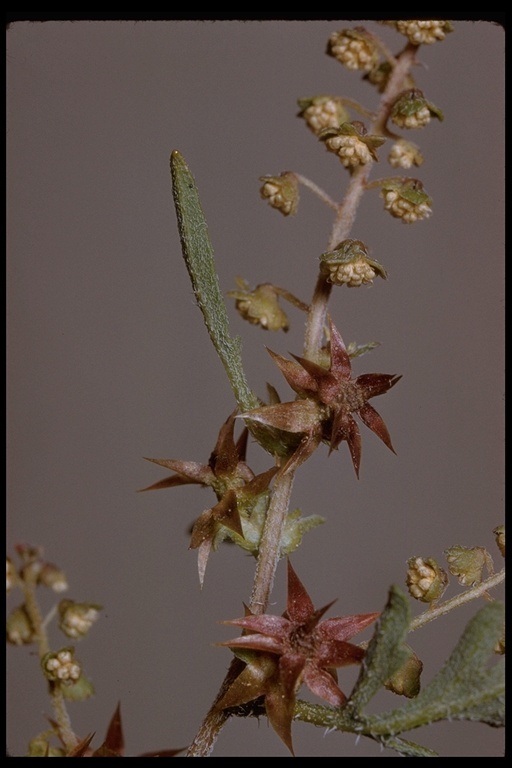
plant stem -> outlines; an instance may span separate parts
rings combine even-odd
[[[38,653],[40,661],[50,650],[48,636],[46,630],[46,621],[43,617],[35,594],[39,570],[29,564],[24,570],[21,585],[23,591],[25,607],[35,634],[35,641],[38,647]],[[49,683],[49,693],[56,722],[58,726],[58,734],[67,750],[71,750],[79,741],[72,728],[71,722],[59,684]]]
[[[367,182],[373,163],[369,162],[356,168],[352,173],[351,179],[343,201],[336,207],[337,213],[334,221],[327,250],[332,250],[339,243],[346,239],[350,234],[362,196],[366,189]],[[381,99],[375,119],[370,129],[370,133],[378,133],[386,135],[386,124],[393,104],[400,93],[404,89],[407,76],[415,61],[416,47],[408,43],[397,60]],[[321,273],[319,273],[312,300],[305,334],[304,357],[315,361],[321,349],[329,299],[331,294],[332,286]],[[329,198],[323,192],[320,196],[326,198],[329,205],[333,207]],[[319,194],[316,186],[309,182],[308,186]],[[305,181],[303,177],[297,176],[304,185]]]
[[[505,569],[494,575],[477,585],[435,607],[429,609],[412,620],[408,631],[413,631],[425,625],[425,624],[446,614],[452,610],[482,596],[486,596],[487,592],[501,583],[505,577]]]
[[[249,608],[256,615],[264,612],[271,592],[280,554],[280,546],[282,530],[288,509],[294,477],[294,471],[276,475],[261,542],[257,565]],[[221,730],[230,716],[227,710],[216,710],[216,704],[244,667],[241,661],[234,658],[215,700],[187,752],[186,757],[205,757],[209,756]]]
[[[280,550],[283,528],[289,506],[294,477],[294,471],[276,475],[273,488],[272,495],[261,539],[255,576],[249,609],[256,614],[260,614],[265,611],[272,589],[278,561],[280,557]]]

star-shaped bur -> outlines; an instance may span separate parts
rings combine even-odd
[[[159,459],[147,458],[147,460],[169,469],[173,470],[174,474],[141,490],[146,491],[175,487],[190,484],[198,484],[202,486],[210,486],[216,494],[217,504],[203,512],[193,525],[190,545],[190,549],[198,549],[198,569],[200,582],[202,587],[206,567],[211,550],[216,548],[220,542],[231,534],[244,538],[243,527],[240,513],[241,509],[249,507],[252,501],[267,490],[272,479],[278,468],[274,467],[256,476],[245,461],[248,435],[248,430],[244,429],[237,441],[233,440],[236,411],[230,415],[221,428],[214,448],[207,464],[173,459]]]
[[[402,376],[391,374],[369,373],[353,378],[350,358],[340,333],[330,320],[330,364],[328,368],[302,357],[294,356],[295,362],[269,350],[271,356],[298,397],[295,401],[260,407],[242,414],[242,418],[294,433],[303,433],[304,437],[288,463],[287,469],[294,468],[307,459],[322,441],[328,442],[331,452],[339,447],[341,442],[347,442],[355,472],[359,478],[361,455],[361,435],[355,415],[384,442],[389,449],[395,453],[388,430],[382,418],[369,402],[371,398],[385,393],[397,383]]]
[[[343,706],[348,698],[338,686],[335,669],[361,662],[366,651],[348,641],[376,620],[378,613],[372,613],[338,617],[321,620],[334,601],[316,611],[308,593],[288,560],[288,586],[287,609],[282,616],[266,614],[254,616],[247,611],[244,617],[222,622],[242,628],[246,634],[218,644],[229,647],[246,662],[246,666],[217,704],[218,708],[223,709],[242,705],[263,695],[267,715],[273,727],[293,754],[291,727],[297,691],[304,683],[314,694],[335,707]]]

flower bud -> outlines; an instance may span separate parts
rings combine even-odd
[[[453,26],[448,20],[399,20],[392,22],[399,33],[408,36],[409,41],[415,45],[426,44],[430,44],[444,40],[447,33],[453,32]]]
[[[388,161],[392,167],[406,169],[410,169],[413,165],[420,166],[423,162],[423,157],[417,146],[405,140],[399,139],[392,147],[388,157]]]
[[[301,109],[299,116],[305,120],[309,128],[317,135],[325,128],[336,128],[342,123],[349,119],[349,115],[343,104],[342,100],[338,97],[324,96],[317,96],[309,99],[303,98],[299,99],[298,103]]]
[[[500,525],[493,530],[494,536],[495,534],[496,543],[503,557],[505,557],[505,525]]]
[[[324,141],[328,150],[338,155],[343,165],[350,169],[366,164],[372,160],[379,160],[375,150],[385,142],[385,137],[369,135],[362,121],[344,122],[337,128],[325,128],[319,134],[320,140]]]
[[[295,214],[298,206],[299,198],[298,182],[295,174],[288,172],[283,172],[278,177],[272,176],[261,176],[259,180],[265,182],[260,189],[261,198],[268,200],[269,204],[281,212],[285,216]]]
[[[38,578],[38,583],[51,589],[56,592],[61,592],[68,589],[68,585],[66,577],[63,571],[55,565],[51,563],[43,563]]]
[[[279,305],[277,293],[271,284],[261,284],[251,291],[247,282],[239,278],[237,282],[240,290],[230,291],[226,295],[236,300],[235,307],[242,317],[252,324],[259,325],[264,329],[273,331],[282,330],[287,331],[289,327],[289,321],[286,314]]]
[[[61,650],[55,653],[49,652],[42,658],[41,663],[44,673],[48,680],[67,684],[71,684],[75,682],[80,678],[81,672],[81,666],[74,656],[74,648],[68,647]]]
[[[6,641],[14,645],[18,645],[29,644],[35,641],[35,632],[31,621],[24,604],[13,610],[7,618],[6,629]]]
[[[16,568],[10,557],[6,557],[6,593],[8,594],[17,583],[18,580]]]
[[[420,691],[420,678],[423,668],[423,663],[412,649],[405,643],[404,648],[407,652],[407,658],[400,668],[386,682],[384,687],[396,694],[412,698],[418,695]]]
[[[393,106],[390,115],[392,122],[400,128],[413,129],[422,128],[430,122],[431,116],[434,116],[443,121],[443,112],[426,100],[421,90],[413,88],[402,93]]]
[[[406,584],[411,596],[423,602],[431,603],[439,599],[445,591],[448,584],[448,574],[437,563],[433,558],[412,557],[407,561],[408,569],[406,577]]]
[[[328,282],[338,285],[345,284],[350,287],[358,287],[362,285],[371,283],[377,275],[385,279],[387,274],[383,267],[377,262],[369,258],[366,245],[362,241],[347,239],[342,242],[332,251],[324,253],[320,256],[321,269]]]
[[[485,565],[491,573],[493,571],[492,560],[488,552],[482,547],[478,547],[468,548],[460,546],[454,546],[444,551],[448,564],[450,572],[458,578],[460,584],[466,586],[471,586],[481,583]]]
[[[378,50],[372,38],[364,28],[360,27],[352,29],[346,29],[333,33],[329,39],[327,49],[327,54],[332,56],[349,69],[356,70],[362,70],[367,72],[373,69],[378,63]]]
[[[74,639],[82,637],[86,635],[94,622],[98,620],[102,606],[86,603],[79,603],[69,600],[62,600],[59,604],[58,608],[59,614],[59,627],[67,636]]]
[[[432,200],[424,190],[422,184],[419,180],[410,178],[402,179],[389,179],[381,183],[382,192],[381,193],[384,200],[384,206],[395,218],[401,218],[403,223],[413,223],[416,221],[427,218],[431,215],[432,211],[431,206]]]

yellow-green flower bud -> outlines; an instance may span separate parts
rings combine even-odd
[[[453,26],[448,20],[396,20],[394,24],[398,32],[408,37],[409,41],[415,45],[426,44],[430,44],[444,40],[447,33],[453,32]]]
[[[388,161],[392,167],[396,168],[409,169],[414,165],[419,166],[422,164],[424,159],[418,147],[410,142],[409,142],[400,138],[392,147],[388,157]]]
[[[69,600],[62,600],[59,604],[58,608],[59,614],[59,627],[67,636],[74,639],[82,637],[86,635],[94,622],[98,620],[102,606],[94,604],[84,603],[79,603]]]
[[[68,583],[65,575],[63,571],[55,565],[51,563],[44,563],[38,577],[38,583],[50,588],[56,592],[61,592],[68,589]]]
[[[10,557],[6,557],[6,593],[8,594],[17,583],[18,579],[16,568]]]
[[[421,182],[416,179],[404,178],[406,179],[392,179],[381,182],[382,194],[385,209],[389,211],[392,216],[402,219],[402,223],[413,223],[419,220],[427,218],[431,215],[432,211],[431,205],[433,201],[424,190]]]
[[[421,685],[420,678],[423,668],[423,664],[415,652],[406,644],[403,645],[408,655],[405,661],[402,665],[384,685],[387,689],[397,694],[412,698],[419,694]]]
[[[346,29],[333,33],[328,40],[327,53],[332,56],[349,69],[354,70],[362,70],[367,72],[373,69],[377,65],[379,56],[377,47],[372,38],[364,28],[360,27],[352,29]]]
[[[242,278],[237,278],[238,290],[227,292],[227,296],[236,300],[235,307],[242,317],[252,324],[259,325],[264,329],[274,331],[282,330],[287,331],[289,327],[289,321],[287,316],[280,306],[275,288],[270,284],[259,284],[253,291]]]
[[[413,129],[421,128],[428,124],[433,116],[443,121],[443,112],[426,100],[421,90],[413,88],[402,93],[393,106],[390,115],[392,122],[400,128]]]
[[[24,605],[21,605],[13,610],[7,618],[6,629],[6,641],[14,645],[20,645],[33,643],[35,639],[35,632],[32,623]]]
[[[75,682],[80,678],[81,672],[81,667],[74,655],[74,648],[68,647],[61,650],[55,653],[52,652],[45,654],[41,661],[41,665],[44,673],[48,680],[67,684],[71,684]]]
[[[450,572],[458,578],[460,584],[466,586],[472,586],[478,584],[482,581],[484,565],[491,572],[493,571],[492,560],[485,548],[481,547],[468,548],[460,546],[454,546],[444,551],[448,564]]]
[[[337,128],[325,128],[319,134],[320,140],[324,141],[328,150],[338,155],[343,165],[350,169],[366,164],[373,160],[379,160],[375,150],[385,142],[385,137],[369,135],[362,121],[344,122]]]
[[[439,599],[445,591],[448,584],[448,574],[437,563],[433,558],[412,557],[407,561],[408,569],[406,577],[406,584],[412,597],[426,603],[431,603]]]
[[[494,536],[495,534],[496,543],[503,557],[505,557],[505,525],[500,525],[493,530]]]
[[[320,264],[322,272],[326,277],[327,281],[336,285],[346,285],[350,287],[358,287],[364,284],[370,284],[377,275],[385,279],[387,274],[383,267],[377,262],[369,258],[366,245],[360,240],[347,239],[337,245],[333,251],[323,253],[320,257]]]
[[[279,210],[282,214],[287,216],[295,214],[298,206],[299,198],[298,181],[295,175],[291,172],[283,172],[278,177],[274,176],[264,176],[260,177],[260,181],[264,182],[260,190],[261,197],[267,200],[271,206]]]
[[[305,119],[308,126],[317,136],[323,129],[331,127],[337,128],[341,123],[345,122],[349,119],[349,115],[343,104],[342,100],[338,97],[326,96],[317,96],[309,99],[303,98],[299,99],[298,102],[300,109],[299,116]]]

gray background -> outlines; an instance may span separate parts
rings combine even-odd
[[[224,292],[239,274],[253,284],[274,281],[308,302],[331,227],[331,211],[304,189],[297,217],[285,218],[259,199],[259,176],[295,169],[341,200],[349,175],[297,117],[296,98],[331,92],[376,107],[375,90],[324,53],[330,33],[353,23],[338,21],[17,22],[7,31],[7,108],[8,554],[19,541],[44,546],[46,557],[66,570],[72,599],[102,603],[102,618],[76,650],[97,690],[94,699],[69,706],[73,724],[81,737],[95,730],[98,745],[120,700],[128,754],[189,744],[229,664],[229,650],[211,645],[234,635],[217,621],[239,616],[250,594],[254,562],[239,549],[225,546],[211,556],[202,592],[197,584],[196,553],[188,550],[188,526],[215,500],[211,491],[194,486],[140,495],[135,491],[166,476],[166,471],[143,461],[143,455],[207,461],[220,426],[235,404],[223,370],[210,344],[182,262],[171,195],[168,161],[172,149],[181,150],[198,182]],[[365,195],[352,232],[388,270],[390,279],[361,290],[335,289],[330,310],[346,341],[381,341],[379,349],[354,362],[354,374],[377,370],[404,375],[392,392],[374,402],[391,431],[396,457],[364,426],[361,480],[356,480],[345,443],[328,459],[325,446],[298,472],[292,502],[306,514],[322,513],[328,522],[310,533],[292,561],[317,607],[339,598],[330,615],[381,610],[390,584],[404,585],[407,558],[416,555],[443,560],[443,550],[454,544],[487,546],[501,569],[492,529],[504,520],[504,29],[489,22],[459,22],[444,42],[422,48],[415,82],[446,117],[407,137],[420,144],[426,161],[417,172],[434,201],[432,218],[408,227],[384,212],[378,192]],[[32,648],[8,648],[7,742],[12,755],[23,755],[29,738],[45,728],[50,707]],[[292,394],[263,347],[301,354],[304,318],[292,307],[289,334],[269,334],[243,322],[229,304],[232,331],[242,335],[249,384],[263,397],[269,380],[286,400]],[[446,756],[501,756],[504,734],[480,724],[443,723],[410,735]],[[375,744],[296,723],[292,733],[298,756],[395,757]],[[424,683],[433,676],[478,606],[472,604],[425,628],[410,640],[425,663]],[[213,756],[289,755],[264,719],[228,723]],[[280,564],[271,610],[284,610],[286,573]],[[404,39],[390,28],[367,22],[397,52]],[[268,459],[251,443],[247,460],[257,472],[269,467]],[[348,691],[358,670],[352,667],[340,673],[341,687]],[[398,698],[384,693],[373,709],[398,706]],[[391,174],[384,153],[371,178]],[[42,596],[45,611],[59,598],[50,592]],[[56,629],[51,632],[53,647],[66,644]],[[445,598],[460,590],[454,578]]]

